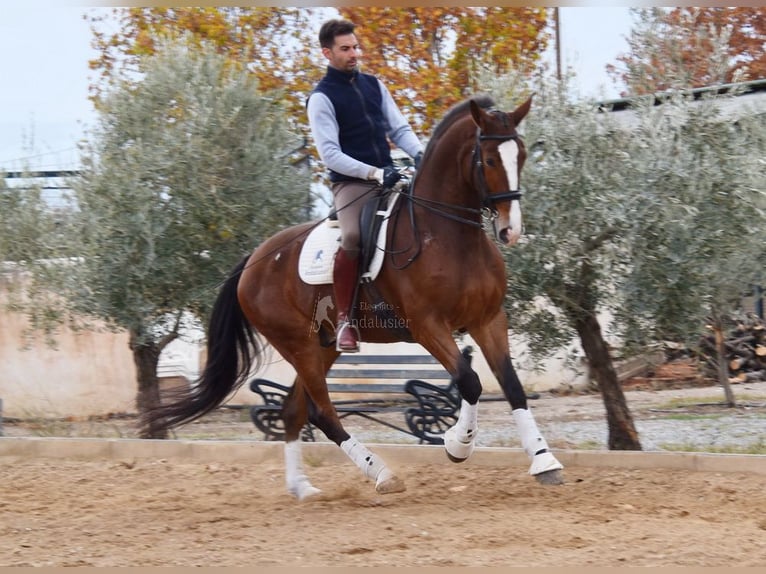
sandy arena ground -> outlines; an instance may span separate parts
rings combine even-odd
[[[269,565],[344,566],[360,565],[435,566],[652,566],[685,565],[724,566],[766,566],[766,476],[752,474],[580,468],[567,468],[565,486],[541,487],[520,468],[442,464],[408,466],[396,470],[409,486],[406,493],[381,496],[351,464],[323,464],[307,468],[315,485],[324,490],[317,500],[298,503],[285,492],[281,464],[244,465],[122,461],[4,460],[0,472],[0,566],[260,566]]]
[[[766,566],[766,475],[744,472],[692,472],[679,470],[567,467],[564,486],[544,487],[526,474],[527,467],[445,462],[398,465],[393,467],[409,488],[405,493],[381,496],[351,463],[328,462],[306,456],[306,471],[323,495],[299,504],[286,493],[282,463],[278,460],[257,464],[176,461],[163,459],[83,460],[0,456],[0,566],[366,566],[370,565],[421,566]],[[603,406],[597,396],[543,398],[533,404],[542,428],[554,429],[557,421],[603,424]],[[718,388],[629,392],[629,402],[638,422],[647,424],[671,411],[668,400],[684,395],[698,401],[721,395]],[[209,438],[213,430],[236,440],[259,440],[250,423],[236,412],[212,422],[189,425],[178,438]],[[763,441],[765,383],[736,390],[757,407],[739,409],[733,417],[738,425],[754,429],[745,442]],[[23,424],[5,424],[7,436],[39,436],[61,431],[61,436],[87,436],[96,424],[91,421],[68,427],[38,428]],[[479,422],[487,432],[510,417],[498,406]],[[129,436],[125,420],[104,422],[114,428],[111,435],[98,426],[95,436]],[[676,416],[676,434],[687,432],[689,422]]]

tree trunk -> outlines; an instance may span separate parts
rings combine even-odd
[[[613,450],[642,450],[636,429],[609,352],[607,343],[604,339],[595,311],[596,307],[595,289],[596,273],[586,257],[581,263],[577,282],[565,286],[563,298],[559,299],[558,304],[565,312],[571,324],[579,335],[583,350],[589,363],[591,374],[595,379],[604,401],[608,426],[608,449]],[[600,245],[599,241],[594,240],[592,247]]]
[[[135,331],[131,330],[130,335],[130,347],[133,353],[133,357],[136,368],[138,389],[136,399],[136,405],[139,416],[147,411],[160,405],[159,381],[157,375],[157,367],[161,349],[160,345],[153,342],[140,341],[140,337]],[[166,429],[160,430],[151,426],[143,427],[139,436],[146,439],[168,439],[168,433]]]
[[[717,357],[718,373],[718,380],[724,390],[725,400],[728,407],[736,407],[736,402],[729,380],[729,367],[727,357],[726,338],[723,329],[723,321],[718,317],[714,317],[713,322],[713,327]]]
[[[599,324],[597,319],[592,313],[582,313],[575,321],[575,327],[580,338],[582,347],[590,366],[591,372],[597,383],[605,405],[609,433],[608,438],[608,446],[610,450],[642,450],[638,435],[621,386]]]

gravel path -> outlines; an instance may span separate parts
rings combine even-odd
[[[734,390],[739,406],[733,409],[721,406],[724,396],[721,387],[714,386],[652,391],[632,390],[624,392],[644,450],[686,450],[709,451],[766,452],[766,382],[735,385]],[[539,427],[551,447],[560,449],[605,450],[607,446],[607,427],[604,406],[600,394],[560,396],[545,392],[539,399],[529,401]],[[5,422],[5,436],[47,436],[125,438],[136,438],[135,416],[101,420],[33,421]],[[183,439],[209,439],[262,440],[262,434],[250,423],[247,410],[220,409],[196,422],[177,429],[174,436]],[[520,447],[509,405],[503,401],[491,401],[480,405],[477,446]],[[357,417],[350,417],[344,422],[345,428],[365,443],[415,444],[417,440],[412,436]],[[403,415],[398,413],[385,416],[393,423],[404,426]]]
[[[729,450],[748,447],[760,448],[760,452],[766,451],[766,381],[735,386],[734,390],[739,406],[731,410],[719,404],[724,400],[723,390],[718,386],[652,391],[626,391],[626,397],[644,450]],[[552,447],[596,450],[607,449],[608,433],[604,405],[600,394],[564,396],[542,393],[540,398],[529,402],[541,431]],[[508,404],[502,402],[488,402],[480,407],[477,446],[497,446],[520,447]],[[360,439],[370,442],[410,442],[407,436],[376,425],[363,423],[364,430],[354,432]]]

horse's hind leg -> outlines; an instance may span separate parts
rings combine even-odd
[[[308,419],[309,407],[300,377],[296,377],[293,387],[284,402],[282,413],[282,417],[285,424],[285,438],[284,453],[286,486],[289,493],[298,499],[303,500],[321,493],[319,489],[314,487],[310,482],[303,469],[301,442],[301,431]]]
[[[287,466],[288,476],[292,471],[293,482],[310,487],[307,491],[313,494],[315,490],[295,462],[300,460],[300,430],[310,414],[311,422],[325,434],[329,440],[335,442],[368,478],[375,481],[376,492],[383,494],[406,491],[404,483],[390,470],[381,457],[373,453],[353,436],[345,431],[330,399],[325,380],[325,375],[337,353],[330,355],[321,360],[321,351],[304,348],[293,354],[288,348],[279,349],[281,354],[298,370],[303,393],[293,392],[283,411],[286,429],[286,457],[291,456],[293,467]]]
[[[491,324],[486,329],[470,333],[479,345],[493,373],[500,383],[502,389],[511,406],[513,417],[520,435],[522,446],[532,462],[529,471],[541,484],[563,484],[561,472],[563,466],[552,454],[546,441],[540,432],[528,406],[525,392],[511,361],[507,339],[507,323],[503,313],[499,313]]]
[[[355,437],[345,431],[330,400],[325,385],[316,385],[310,394],[315,408],[312,413],[312,422],[331,440],[337,444],[363,473],[368,478],[375,481],[375,488],[378,493],[385,494],[405,491],[406,487],[402,481],[390,470],[381,457],[373,453]]]

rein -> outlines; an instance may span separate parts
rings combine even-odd
[[[452,204],[436,200],[427,199],[415,196],[410,193],[404,196],[413,204],[419,205],[428,211],[459,223],[475,227],[482,227],[482,223],[473,219],[469,219],[443,210],[444,209],[450,209],[464,212],[470,215],[480,215],[484,209],[471,208],[459,205]]]

